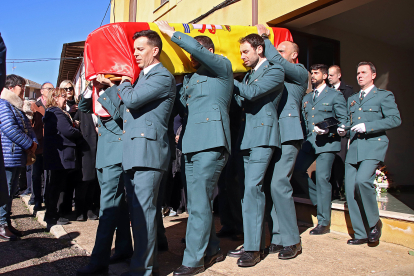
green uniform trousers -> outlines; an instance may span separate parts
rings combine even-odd
[[[210,256],[216,254],[220,249],[219,244],[220,240],[216,236],[215,226],[212,213],[213,209],[213,193],[221,173],[228,159],[228,154],[224,147],[220,147],[199,152],[185,154],[185,170],[187,185],[187,207],[189,215],[187,224],[186,237],[186,247],[182,264],[189,267],[200,267],[204,265],[204,256]]]
[[[325,226],[330,225],[331,215],[331,198],[332,186],[329,181],[331,176],[332,165],[335,158],[335,152],[324,152],[316,155],[314,152],[307,152],[300,149],[297,159],[292,177],[310,197],[313,205],[317,205],[317,212],[318,224]],[[308,175],[307,171],[310,166],[316,159],[316,185]]]
[[[129,275],[134,276],[148,276],[152,275],[153,267],[157,266],[156,261],[156,236],[157,232],[156,211],[156,206],[159,188],[164,171],[147,168],[136,167],[126,172],[126,184],[127,198],[131,219],[131,223],[134,240],[134,253],[131,259]]]
[[[97,174],[101,190],[100,199],[100,205],[99,224],[97,230],[95,243],[91,257],[91,263],[98,265],[108,265],[110,257],[113,238],[115,230],[116,228],[115,254],[127,255],[133,252],[131,235],[129,214],[127,204],[125,199],[124,180],[124,174],[121,164],[115,164],[97,170]]]
[[[355,239],[362,239],[366,238],[371,228],[375,226],[379,219],[379,212],[376,197],[376,193],[374,185],[375,175],[376,169],[380,161],[376,160],[365,160],[355,165],[348,163],[345,164],[345,190],[348,207],[353,229],[355,232]]]
[[[278,245],[289,246],[299,243],[300,239],[296,216],[295,205],[292,195],[293,190],[290,181],[295,166],[295,162],[301,145],[301,140],[296,140],[283,143],[281,149],[277,148],[274,153],[269,169],[273,174],[270,186],[271,197],[273,202],[272,206],[271,215],[273,226],[271,230],[270,228],[272,234],[271,243]]]
[[[244,236],[244,247],[245,251],[259,251],[265,247],[264,217],[266,200],[263,186],[264,176],[271,160],[275,147],[255,147],[248,150],[243,150],[241,153],[243,157],[244,167],[244,189],[242,201],[243,226]]]

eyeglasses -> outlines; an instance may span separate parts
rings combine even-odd
[[[64,94],[59,94],[61,95],[55,95],[53,96],[57,98],[58,97],[66,98],[68,97]]]
[[[41,88],[41,90],[45,90],[52,91],[55,89],[53,88]]]
[[[64,90],[68,91],[72,91],[75,89],[72,87],[67,87],[69,88],[64,88]]]

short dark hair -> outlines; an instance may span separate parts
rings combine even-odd
[[[197,36],[193,38],[201,44],[201,45],[207,49],[208,49],[212,48],[214,53],[215,51],[215,47],[213,42],[210,37],[206,36],[200,36],[202,35],[198,36]]]
[[[239,43],[242,44],[246,42],[250,44],[254,49],[257,49],[258,46],[262,46],[264,53],[265,47],[265,43],[263,38],[257,34],[250,34],[244,37],[239,40]]]
[[[152,30],[142,30],[144,31],[136,32],[133,37],[134,41],[139,38],[142,37],[146,37],[148,40],[148,44],[154,47],[158,47],[159,49],[159,53],[161,53],[162,49],[162,41],[158,33]]]
[[[9,88],[13,88],[17,86],[24,86],[26,85],[26,81],[23,77],[13,74],[9,74],[11,75],[7,75],[6,78],[5,87],[9,89]]]
[[[319,70],[323,73],[321,74],[328,74],[328,66],[324,64],[315,64],[310,67],[311,72],[313,70]]]
[[[376,68],[373,64],[372,62],[363,61],[361,62],[357,65],[357,69],[361,66],[368,65],[370,68],[372,73],[376,73]]]

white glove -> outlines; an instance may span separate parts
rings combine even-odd
[[[337,133],[341,136],[343,137],[344,136],[347,134],[347,130],[346,132],[345,129],[341,127],[338,127],[337,129]]]
[[[358,124],[352,127],[351,130],[352,131],[360,133],[364,133],[366,132],[366,128],[364,123],[359,123],[361,124]]]
[[[319,135],[327,134],[329,131],[328,129],[322,129],[316,126],[314,126],[314,131]]]

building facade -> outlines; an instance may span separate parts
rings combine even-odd
[[[274,27],[286,27],[291,31],[295,42],[300,46],[299,61],[309,69],[310,65],[320,63],[339,65],[342,69],[342,81],[352,86],[355,92],[359,91],[356,79],[356,65],[361,61],[372,61],[377,67],[376,85],[380,88],[391,90],[394,94],[401,113],[403,123],[399,128],[388,132],[390,143],[385,162],[396,185],[412,185],[410,170],[413,163],[414,149],[410,141],[414,131],[414,118],[409,111],[414,100],[414,94],[410,90],[412,65],[414,60],[410,53],[414,48],[414,18],[410,15],[412,0],[253,0],[153,0],[112,0],[111,9],[111,22],[151,22],[159,20],[165,20],[172,23],[186,23],[232,25],[254,25],[258,23]]]

